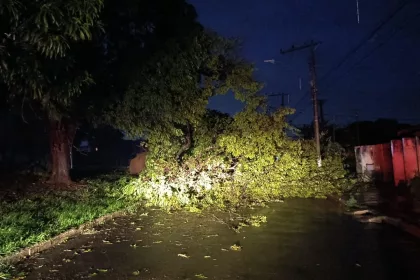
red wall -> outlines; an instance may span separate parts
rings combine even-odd
[[[405,172],[406,180],[409,180],[408,181],[412,179],[416,176],[418,172],[417,151],[416,142],[415,138],[404,138],[402,139],[403,145],[404,160]]]
[[[381,168],[383,176],[383,181],[386,182],[391,182],[393,179],[393,168],[392,159],[391,146],[390,142],[385,144],[381,144],[381,156],[382,154],[381,163]]]
[[[405,170],[404,161],[403,149],[402,140],[392,140],[391,143],[392,159],[394,178],[394,182],[397,187],[400,183],[402,183],[406,182]]]
[[[390,146],[389,144],[379,144],[371,147],[373,147],[373,158],[375,169],[375,173],[381,177],[376,179],[380,179],[383,181],[392,181],[392,177],[389,180],[389,175],[387,174],[391,173],[391,177],[392,175],[392,159],[391,155]]]
[[[404,138],[401,140],[392,140],[390,144],[381,144],[370,146],[360,146],[355,148],[357,162],[358,172],[362,172],[366,168],[360,165],[367,164],[366,161],[361,161],[364,156],[373,159],[367,162],[373,162],[374,174],[380,177],[375,178],[381,180],[384,182],[390,182],[394,181],[395,186],[409,183],[414,177],[419,175],[420,171],[420,137],[415,138]]]
[[[415,138],[416,147],[417,163],[418,170],[420,173],[420,138],[418,137]]]

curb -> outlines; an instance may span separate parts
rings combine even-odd
[[[13,264],[25,259],[33,255],[41,252],[51,248],[62,243],[68,238],[81,234],[93,227],[104,223],[105,222],[114,218],[121,217],[127,215],[128,211],[126,210],[121,210],[119,211],[105,215],[94,220],[81,225],[76,228],[73,228],[62,233],[46,241],[38,243],[29,247],[23,249],[17,252],[7,256],[0,257],[0,263]]]
[[[405,222],[401,217],[378,216],[372,216],[365,218],[363,218],[364,215],[369,214],[373,214],[375,213],[369,210],[363,210],[359,211],[356,211],[351,214],[359,221],[365,223],[383,223],[394,226],[399,229],[415,237],[420,238],[420,226]]]

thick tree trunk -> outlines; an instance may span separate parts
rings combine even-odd
[[[63,121],[50,121],[50,141],[51,163],[51,176],[49,182],[53,184],[64,184],[68,185],[71,184],[70,171],[70,149],[72,148],[75,131],[74,126],[70,125]]]

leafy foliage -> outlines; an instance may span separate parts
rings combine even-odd
[[[205,30],[198,22],[194,8],[183,0],[140,1],[136,0],[47,0],[43,1],[10,0],[0,3],[1,26],[0,59],[0,81],[8,87],[8,100],[34,104],[46,119],[50,120],[57,133],[55,149],[75,135],[63,135],[74,130],[78,121],[101,123],[125,130],[130,136],[146,136],[150,148],[149,167],[139,180],[132,181],[126,188],[126,192],[147,199],[150,203],[168,207],[188,205],[236,205],[246,202],[262,202],[284,197],[324,197],[328,194],[339,191],[345,175],[337,150],[331,147],[325,150],[325,167],[319,169],[315,166],[313,142],[309,141],[293,141],[286,136],[288,126],[285,119],[293,110],[283,109],[270,114],[264,109],[264,99],[256,94],[262,86],[253,79],[253,67],[237,55],[238,42]],[[206,110],[209,97],[233,91],[236,98],[247,103],[246,109],[233,118]],[[56,174],[66,174],[59,169]]]
[[[145,64],[136,75],[136,82],[131,86],[118,104],[109,111],[109,123],[115,123],[116,127],[122,128],[133,136],[146,135],[150,142],[158,141],[160,145],[151,145],[152,148],[165,147],[167,153],[176,154],[179,147],[173,149],[173,137],[183,136],[185,126],[190,125],[196,126],[206,112],[206,108],[209,98],[215,95],[222,94],[232,90],[237,98],[244,101],[260,89],[260,84],[252,78],[253,69],[251,64],[246,63],[236,56],[237,46],[235,40],[223,38],[212,32],[204,31],[201,27],[197,27],[185,40],[172,41],[149,59],[150,63]]]
[[[251,102],[247,108],[232,118],[213,112],[208,112],[194,129],[194,145],[181,164],[169,158],[152,154],[158,149],[152,149],[151,158],[145,171],[139,178],[130,182],[125,189],[126,195],[143,198],[150,204],[168,208],[217,206],[222,207],[234,207],[267,202],[289,197],[312,197],[323,198],[332,194],[338,194],[351,185],[342,163],[343,159],[339,149],[325,149],[323,168],[317,168],[315,144],[311,140],[291,140],[286,133],[288,126],[284,118],[294,110],[282,109],[270,114],[266,113],[261,107],[256,107],[256,104],[262,104],[260,97],[256,97],[258,102]]]
[[[32,47],[39,52],[49,58],[65,56],[70,47],[70,41],[81,41],[91,39],[92,35],[92,28],[98,24],[98,20],[103,4],[103,0],[89,0],[85,1],[75,0],[35,1],[17,0],[7,0],[0,3],[0,11],[4,25],[3,28],[8,28],[5,38],[2,43],[7,44],[19,45],[27,47]]]
[[[43,118],[49,121],[56,140],[52,146],[62,145],[67,140],[71,144],[73,133],[79,124],[84,122],[109,125],[122,130],[133,136],[145,135],[168,146],[172,138],[182,135],[187,126],[196,124],[204,113],[209,97],[218,94],[223,94],[231,90],[242,100],[259,89],[259,84],[252,79],[252,67],[236,56],[236,41],[223,38],[214,33],[205,30],[197,21],[197,15],[194,8],[184,0],[141,1],[137,0],[47,0],[43,1],[9,0],[0,3],[1,26],[0,57],[0,84],[7,87],[6,98],[11,104],[22,111],[27,104]],[[68,153],[58,154],[51,146],[52,152],[56,152],[53,162],[53,173],[61,175],[51,178],[67,182],[64,170],[57,170],[58,160]],[[172,152],[177,155],[179,149]]]
[[[86,70],[76,66],[76,57],[70,52],[70,48],[83,41],[90,40],[95,29],[100,28],[99,17],[103,4],[103,0],[91,0],[85,1],[75,0],[63,1],[59,0],[43,1],[9,0],[0,3],[1,30],[0,55],[0,81],[7,86],[9,94],[9,101],[19,101],[23,104],[27,102],[33,103],[47,114],[49,118],[59,120],[85,88],[93,83],[92,77]]]

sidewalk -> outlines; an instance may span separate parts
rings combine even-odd
[[[353,212],[353,215],[362,222],[379,223],[386,223],[395,226],[408,233],[416,237],[420,238],[420,200],[413,200],[409,195],[402,193],[398,194],[395,190],[383,189],[372,187],[362,193],[357,199],[360,206],[361,210]]]

